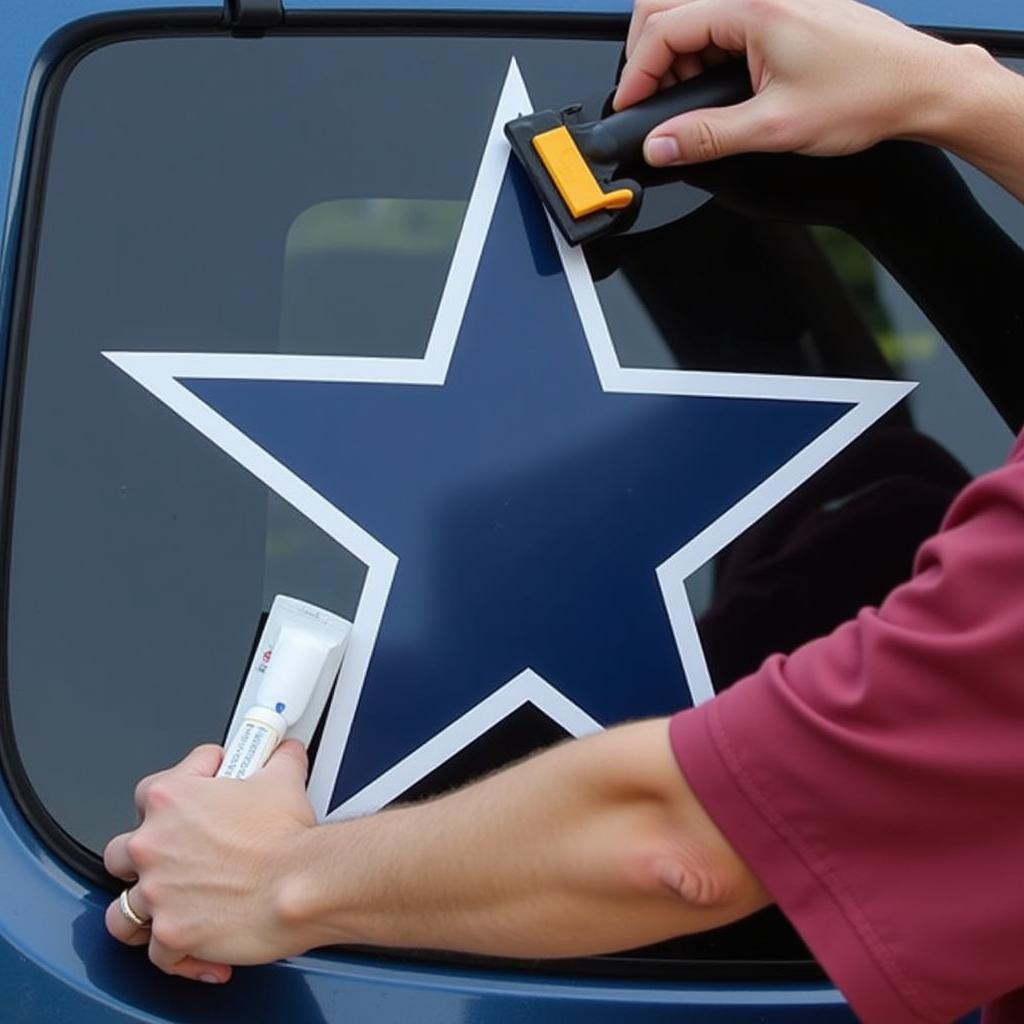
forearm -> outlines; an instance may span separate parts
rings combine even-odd
[[[1019,199],[1024,202],[1024,77],[1003,66],[978,46],[953,47],[950,58],[953,66],[943,80],[943,91],[931,107],[922,109],[919,129],[910,134],[919,139],[945,148],[966,160],[1001,184]]]
[[[280,910],[302,937],[301,946],[341,943],[440,948],[508,956],[568,956],[610,951],[721,925],[755,911],[770,900],[693,798],[673,759],[665,721],[651,721],[617,729],[584,741],[568,743],[463,790],[437,800],[311,831],[299,858],[304,868],[284,882],[280,892]]]

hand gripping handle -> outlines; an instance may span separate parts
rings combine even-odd
[[[604,163],[620,163],[640,156],[644,141],[651,130],[670,118],[692,110],[734,105],[750,98],[752,94],[748,67],[744,61],[731,60],[698,76],[661,91],[643,101],[591,124],[571,130],[581,151],[592,160]]]

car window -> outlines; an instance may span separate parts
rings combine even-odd
[[[352,618],[364,594],[368,566],[103,356],[104,352],[239,353],[417,359],[425,353],[510,60],[514,57],[537,108],[609,89],[622,49],[615,39],[348,35],[129,39],[93,48],[68,71],[36,170],[42,184],[30,296],[18,349],[22,361],[11,508],[6,683],[14,740],[27,785],[63,833],[89,852],[132,823],[131,785],[199,742],[221,738],[263,616],[275,593],[292,593]],[[930,153],[897,147],[824,183],[807,164],[776,176],[792,183],[783,196],[766,187],[773,172],[742,164],[663,191],[670,212],[672,189],[699,185],[712,199],[687,216],[589,245],[585,257],[619,362],[624,367],[922,382],[915,392],[692,577],[688,586],[714,686],[725,687],[774,650],[787,649],[831,627],[908,574],[914,547],[934,529],[958,488],[1005,457],[1012,434],[1005,418],[964,366],[985,336],[998,336],[1018,308],[1005,293],[976,312],[974,331],[946,308],[963,238],[971,238],[978,261],[1014,249],[999,228],[1021,240],[1022,211],[972,171],[966,179],[982,204],[949,232],[942,268],[916,266],[917,231],[943,223],[934,203],[968,204],[959,172]],[[523,706],[401,794],[406,799],[430,794],[567,734],[556,720]],[[795,937],[768,941],[766,930],[689,940],[671,954],[716,959],[802,957]],[[343,442],[373,461],[376,444],[414,445],[403,424],[392,420]],[[874,207],[888,195],[884,220],[845,209],[854,177]],[[906,203],[919,172],[936,182],[931,209]],[[516,471],[495,453],[473,484]],[[975,370],[985,382],[999,377],[982,355]],[[532,273],[555,274],[542,252]],[[214,403],[218,393],[195,386],[192,392]]]
[[[537,102],[555,103],[581,80],[600,89],[614,72],[619,47],[610,42],[360,37],[140,39],[100,47],[75,64],[62,90],[47,165],[19,429],[9,612],[9,692],[18,746],[33,785],[62,828],[93,851],[130,821],[129,781],[223,731],[261,618],[275,592],[292,592],[351,617],[362,585],[364,566],[158,405],[99,355],[109,349],[409,356],[422,353],[509,60],[517,55]],[[58,595],[72,602],[57,643],[42,642],[41,604]],[[73,738],[93,774],[90,786],[68,785],[67,767],[51,756]],[[573,54],[572,71],[563,65],[566,45]]]

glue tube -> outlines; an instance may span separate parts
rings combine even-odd
[[[285,736],[289,727],[294,725],[303,714],[329,657],[336,652],[337,644],[324,637],[311,634],[298,628],[286,626],[282,630],[273,650],[263,679],[256,694],[256,703],[247,712],[227,747],[218,777],[244,779],[262,767]]]

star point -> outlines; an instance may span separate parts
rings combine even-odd
[[[111,360],[368,566],[352,637],[311,780],[310,795],[320,815],[372,812],[405,791],[527,700],[575,735],[636,715],[665,713],[713,694],[684,580],[900,400],[912,386],[898,382],[640,369],[620,366],[585,260],[547,225],[535,199],[517,178],[501,130],[506,121],[531,108],[515,62],[508,72],[423,359],[181,353],[107,353]]]

